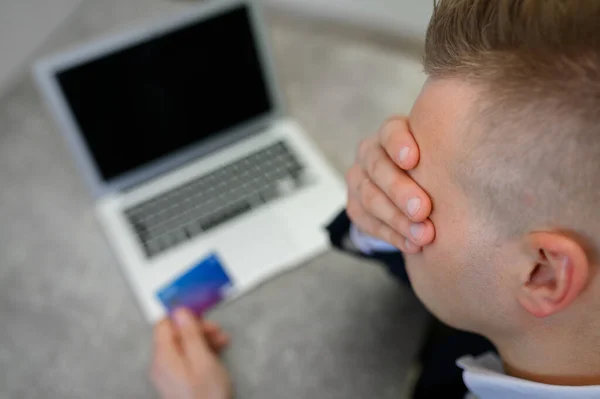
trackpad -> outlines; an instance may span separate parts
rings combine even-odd
[[[234,282],[235,289],[242,291],[247,287],[257,284],[279,272],[288,265],[293,255],[293,247],[286,231],[280,219],[263,215],[257,215],[233,227],[219,238],[217,246],[219,255],[223,260],[229,271]]]

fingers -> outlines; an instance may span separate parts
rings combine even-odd
[[[369,215],[360,205],[359,201],[353,201],[348,203],[347,210],[349,217],[358,228],[364,233],[372,237],[377,238],[394,246],[406,254],[413,254],[421,251],[421,247],[413,243],[402,235],[394,230],[389,226],[378,219]]]
[[[420,154],[418,146],[410,129],[408,118],[404,117],[393,117],[386,122],[381,129],[379,135],[379,144],[386,152],[391,160],[404,170],[410,170],[415,168],[419,164]]]
[[[194,370],[202,370],[207,358],[213,356],[212,351],[201,328],[196,318],[190,311],[183,309],[178,309],[174,314],[174,320],[177,326],[181,344],[186,362]]]
[[[392,201],[363,171],[360,166],[353,167],[347,177],[349,188],[347,210],[349,217],[360,230],[369,235],[380,239],[393,245],[407,253],[414,253],[419,251],[421,247],[432,242],[435,234],[432,222],[427,219],[417,222],[411,221],[408,215],[408,205],[401,207],[395,205]],[[400,176],[395,179],[399,189],[416,192],[423,192],[411,179],[400,172]],[[420,198],[409,195],[404,203],[410,204],[411,198]],[[422,207],[416,215],[418,215],[423,211]],[[394,165],[394,169],[399,170]]]
[[[217,324],[210,321],[205,320],[201,320],[200,323],[201,328],[211,348],[214,352],[219,353],[223,351],[228,345],[230,341],[229,337]]]
[[[428,196],[409,175],[393,163],[385,151],[379,146],[375,146],[366,154],[358,160],[360,168],[367,175],[363,176],[378,187],[397,208],[402,211],[404,217],[416,222],[424,221],[431,214],[431,202]],[[372,210],[367,206],[368,211]],[[391,227],[396,227],[391,223]],[[359,185],[358,190],[362,189]],[[387,219],[381,219],[387,222]]]
[[[185,374],[185,362],[179,349],[177,334],[171,322],[166,319],[157,324],[154,330],[154,358],[152,370],[152,376],[154,380],[159,380],[161,376],[167,374],[172,375]]]

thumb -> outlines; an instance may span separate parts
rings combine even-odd
[[[207,342],[204,334],[201,330],[195,317],[190,311],[183,309],[179,309],[174,314],[174,320],[179,332],[181,343],[185,358],[190,367],[195,371],[201,371],[206,364],[206,360],[214,356]]]

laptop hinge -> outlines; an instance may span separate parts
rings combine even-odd
[[[276,122],[273,121],[267,121],[244,131],[241,135],[232,135],[232,140],[223,142],[219,145],[215,146],[205,153],[201,153],[197,156],[191,158],[166,170],[151,175],[142,181],[136,182],[121,188],[120,192],[126,194],[148,183],[148,181],[158,179],[172,172],[176,169],[182,168],[189,164],[209,155],[221,150],[238,142],[244,139],[266,131]]]

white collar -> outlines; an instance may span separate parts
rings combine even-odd
[[[491,352],[475,358],[470,356],[463,357],[457,361],[457,365],[463,369],[463,379],[472,394],[479,399],[573,399],[600,399],[600,386],[580,386],[576,387],[566,386],[557,386],[528,381],[505,375],[501,360],[495,354]]]

